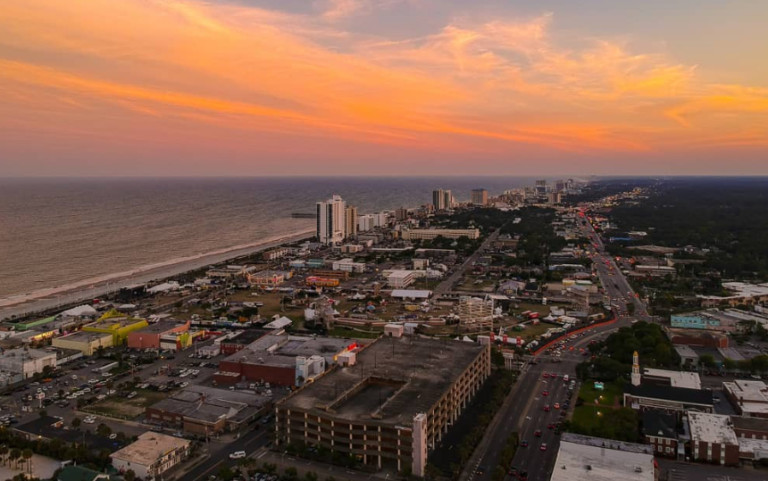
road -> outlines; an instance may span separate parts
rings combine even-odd
[[[434,298],[438,298],[446,293],[450,292],[469,267],[473,266],[480,256],[489,249],[491,243],[499,237],[500,229],[495,230],[497,231],[492,232],[475,252],[471,255],[458,267],[457,267],[449,277],[436,286],[433,292]]]
[[[182,478],[186,481],[200,481],[206,479],[215,474],[224,466],[229,466],[233,468],[237,465],[237,461],[229,459],[229,454],[238,451],[244,451],[249,455],[253,454],[256,450],[266,446],[272,438],[269,434],[273,428],[273,424],[262,425],[258,424],[259,428],[248,432],[232,442],[227,444],[211,443],[208,448],[210,451],[209,457],[190,471],[183,474]]]
[[[517,382],[491,424],[461,476],[462,480],[490,480],[494,469],[498,466],[501,452],[509,435],[514,432],[518,432],[520,441],[528,441],[528,447],[519,446],[511,465],[507,469],[514,467],[520,472],[527,472],[528,481],[545,481],[549,479],[559,446],[559,436],[547,427],[561,419],[562,404],[573,397],[569,409],[574,407],[578,384],[571,394],[563,378],[563,374],[575,379],[575,366],[585,358],[579,350],[585,349],[592,340],[604,339],[613,332],[638,320],[652,320],[642,300],[638,298],[614,260],[605,252],[603,243],[588,221],[581,226],[582,234],[591,240],[594,248],[591,255],[595,272],[604,288],[604,294],[610,298],[618,319],[613,324],[597,326],[579,335],[571,336],[563,341],[559,362],[554,362],[548,350],[535,357],[534,361],[525,365]],[[635,306],[633,316],[628,315],[626,306],[631,301]],[[542,376],[544,372],[557,374],[556,378]],[[554,403],[561,403],[561,410],[554,409]],[[506,475],[507,480],[518,479],[514,476]],[[535,435],[536,431],[541,431],[541,437]],[[549,412],[543,409],[549,404]],[[542,444],[546,444],[546,450],[542,450]],[[549,391],[545,397],[543,391]]]

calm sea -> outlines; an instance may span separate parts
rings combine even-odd
[[[533,184],[533,178],[455,178],[340,178],[150,179],[0,179],[0,297],[54,287],[181,257],[249,243],[314,227],[314,220],[291,218],[291,212],[313,212],[315,202],[339,193],[362,214],[401,207],[414,207],[431,202],[431,191],[436,188],[448,188],[460,200],[469,200],[471,189],[481,187],[488,189],[491,195],[510,189]]]

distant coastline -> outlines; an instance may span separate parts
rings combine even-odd
[[[234,246],[196,255],[181,257],[135,268],[130,270],[87,279],[65,285],[36,290],[28,293],[11,295],[0,299],[0,320],[33,312],[42,311],[59,306],[92,299],[129,286],[167,278],[205,267],[259,252],[277,246],[309,239],[315,234],[313,228],[288,234],[269,238],[253,243]]]

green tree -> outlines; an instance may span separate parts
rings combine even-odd
[[[82,422],[80,418],[75,416],[71,422],[71,426],[75,429],[79,429],[81,425]]]
[[[309,471],[305,473],[304,479],[307,481],[318,481],[318,474],[312,471]]]
[[[298,479],[298,473],[296,469],[296,468],[291,466],[284,469],[284,479],[289,480],[294,480]]]
[[[33,456],[33,451],[29,448],[25,448],[22,452],[22,456],[25,462],[27,468],[27,472],[31,475],[32,469],[31,460]]]
[[[126,471],[123,476],[125,481],[135,481],[136,477],[136,475],[134,471],[130,469]]]

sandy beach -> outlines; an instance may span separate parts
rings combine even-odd
[[[135,268],[127,271],[91,278],[73,283],[0,298],[0,320],[92,299],[128,286],[171,277],[179,274],[281,245],[307,239],[314,235],[314,230],[305,230],[296,233],[262,240],[258,242],[230,247],[196,255],[183,257]]]

